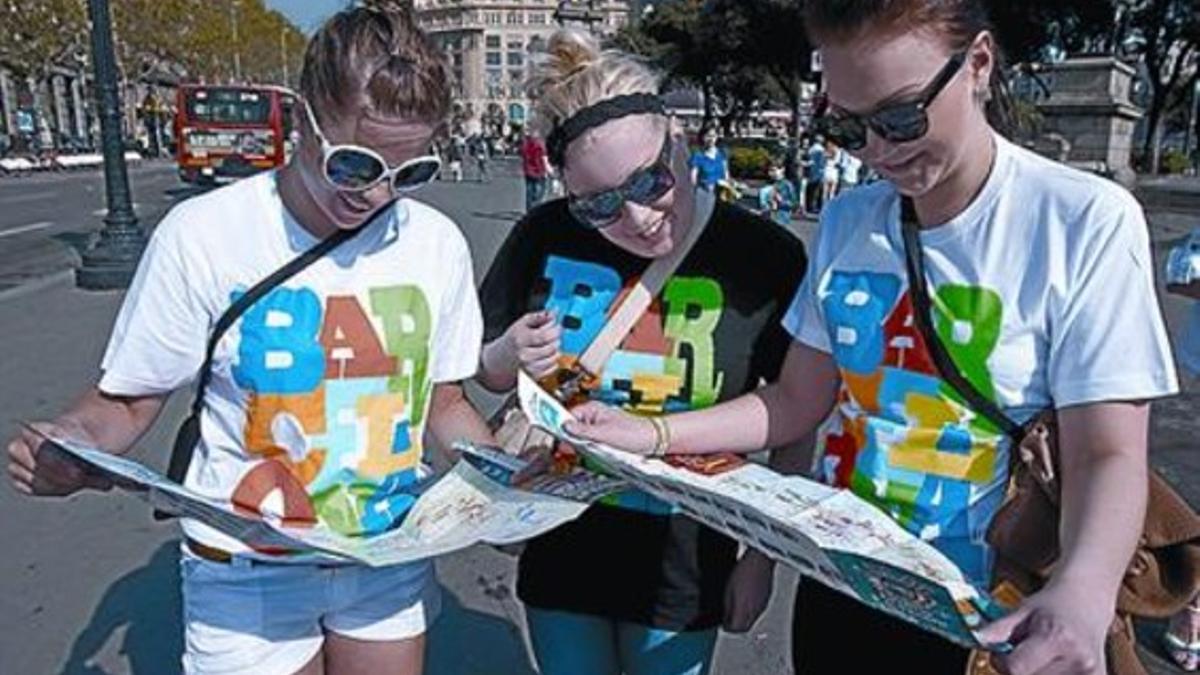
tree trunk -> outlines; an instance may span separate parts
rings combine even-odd
[[[1145,139],[1143,143],[1142,156],[1144,161],[1149,163],[1148,170],[1152,175],[1159,175],[1159,163],[1161,152],[1161,123],[1166,100],[1166,91],[1161,83],[1152,80],[1152,93],[1150,105],[1146,118],[1147,122]]]
[[[714,96],[713,87],[710,81],[706,78],[702,86],[703,106],[703,111],[702,128],[708,128],[712,126],[715,117],[714,108]]]

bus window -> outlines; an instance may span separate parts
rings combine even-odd
[[[196,90],[187,99],[187,114],[190,119],[198,122],[223,124],[264,123],[268,122],[270,111],[270,98],[263,93],[238,89],[220,88],[222,89]]]

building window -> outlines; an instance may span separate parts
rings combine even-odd
[[[498,69],[488,69],[486,72],[486,94],[489,99],[496,99],[503,98],[504,94],[504,89],[502,81],[502,71]]]
[[[489,11],[485,13],[485,23],[491,25],[500,25],[502,22],[502,13],[497,11]]]
[[[509,51],[507,54],[507,66],[524,66],[524,54],[520,51]]]
[[[502,64],[501,52],[490,51],[486,53],[486,66],[501,66]]]
[[[547,18],[545,12],[531,12],[529,16],[530,23],[534,25],[547,25]]]
[[[507,15],[507,23],[510,25],[519,25],[523,23],[523,13],[518,11],[510,11]]]
[[[486,47],[489,49],[499,49],[501,46],[501,37],[498,35],[486,35]]]

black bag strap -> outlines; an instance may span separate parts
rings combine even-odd
[[[231,326],[252,306],[270,291],[308,267],[331,251],[369,227],[369,223],[353,230],[340,229],[307,250],[256,284],[229,306],[218,319],[208,341],[205,358],[200,370],[195,396],[192,402],[189,416],[182,425],[176,438],[167,470],[167,477],[177,483],[183,484],[200,434],[199,422],[205,395],[212,376],[212,362],[218,343]]]
[[[937,334],[931,322],[932,308],[925,272],[923,251],[920,240],[919,223],[914,205],[910,197],[901,196],[901,224],[910,296],[913,306],[914,321],[925,342],[935,366],[942,378],[958,392],[976,412],[984,416],[995,424],[1017,444],[1025,437],[1025,429],[1010,417],[995,403],[979,391],[960,371]]]

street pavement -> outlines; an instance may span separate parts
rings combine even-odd
[[[0,496],[0,674],[178,673],[181,639],[176,526],[153,521],[145,504],[123,495],[80,494],[68,500],[33,500],[17,496],[4,482]],[[52,258],[31,261],[21,255],[58,242],[78,243],[99,225],[103,183],[99,172],[0,180],[0,332],[0,438],[11,437],[19,420],[51,417],[91,382],[122,294],[78,292],[63,275],[30,285],[27,280],[56,272]],[[528,655],[522,610],[514,596],[515,560],[488,547],[476,547],[439,559],[438,573],[444,592],[444,614],[431,632],[427,672],[439,675],[521,675],[535,672]],[[471,244],[478,279],[486,269],[521,207],[523,193],[514,163],[503,163],[492,183],[435,184],[420,195],[457,219]],[[759,675],[789,672],[789,621],[796,576],[783,569],[776,574],[776,591],[764,618],[745,636],[721,636],[714,672]],[[1156,405],[1151,458],[1194,504],[1200,504],[1200,465],[1193,440],[1200,437],[1199,391]],[[151,224],[185,192],[175,181],[170,164],[148,164],[130,171],[141,220]],[[133,457],[162,468],[173,433],[187,402],[177,395],[155,428],[138,444]],[[1197,222],[1198,214],[1164,213],[1153,216],[1152,236],[1157,260]],[[1182,327],[1184,302],[1165,297],[1164,308],[1173,335]],[[1161,627],[1147,624],[1140,631],[1155,653]],[[1155,675],[1178,671],[1149,653]],[[811,238],[813,223],[797,222],[792,229],[805,240]],[[869,649],[871,635],[852,636],[854,643]],[[19,232],[21,227],[43,222],[53,225]],[[854,672],[851,650],[846,672]]]
[[[78,263],[79,254],[90,242],[92,234],[101,226],[106,210],[103,172],[96,170],[81,170],[70,172],[52,172],[0,179],[0,293],[52,272],[63,270]],[[172,204],[195,193],[194,189],[178,182],[174,163],[163,160],[141,162],[128,168],[136,213],[143,224],[155,224]]]

